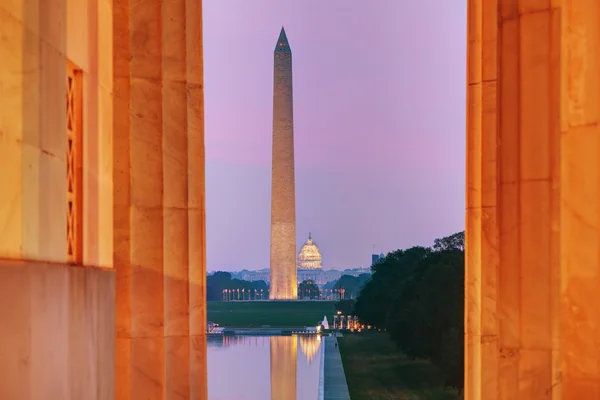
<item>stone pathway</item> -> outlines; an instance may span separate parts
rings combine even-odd
[[[332,336],[324,337],[325,352],[324,355],[324,400],[350,400],[346,379],[339,351],[335,346],[337,338]]]

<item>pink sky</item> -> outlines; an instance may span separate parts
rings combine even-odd
[[[207,266],[210,271],[265,268],[269,266],[271,142],[272,126],[273,52],[281,27],[285,27],[293,54],[297,237],[299,249],[310,231],[323,252],[325,268],[369,266],[373,244],[377,253],[418,245],[430,245],[435,239],[464,229],[466,2],[442,0],[379,0],[370,2],[349,0],[312,0],[292,1],[270,0],[204,0],[204,27],[207,181]]]

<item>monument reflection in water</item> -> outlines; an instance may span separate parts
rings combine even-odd
[[[299,400],[316,400],[318,396],[320,361],[320,338],[312,335],[306,336],[228,336],[208,338],[208,381],[209,399],[214,400]]]
[[[295,396],[297,387],[296,383],[297,355],[298,339],[293,336],[275,336],[270,338],[270,353],[271,389],[271,399],[280,399],[291,398],[290,394],[294,394],[293,399]]]

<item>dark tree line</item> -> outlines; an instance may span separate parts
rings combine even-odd
[[[356,299],[364,285],[368,282],[371,277],[371,274],[361,274],[357,277],[349,275],[342,275],[338,281],[337,280],[333,286],[333,290],[339,290],[343,289],[343,300]]]
[[[363,288],[355,304],[355,313],[361,321],[387,330],[393,340],[405,354],[412,358],[427,359],[440,368],[448,385],[463,390],[464,343],[464,231],[444,238],[436,239],[432,248],[415,247],[390,253],[372,267],[373,275]]]
[[[218,271],[211,275],[207,276],[207,301],[219,301],[223,300],[223,290],[227,289],[232,290],[239,290],[240,292],[243,290],[249,300],[255,300],[255,293],[259,293],[262,289],[263,297],[264,298],[268,299],[268,290],[269,286],[263,281],[248,281],[237,279],[233,279],[229,272]]]
[[[310,280],[306,280],[301,282],[298,286],[298,299],[317,299],[321,297],[321,292],[318,286],[314,281]]]

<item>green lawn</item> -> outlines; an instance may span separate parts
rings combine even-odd
[[[335,302],[315,301],[281,302],[256,301],[254,302],[207,302],[208,310],[208,321],[212,321],[222,326],[237,327],[259,327],[267,324],[273,327],[291,327],[314,326],[326,315],[329,321],[332,321],[335,310]]]
[[[455,390],[448,389],[444,391],[442,378],[437,368],[428,362],[424,361],[411,361],[399,351],[386,333],[355,333],[346,335],[338,340],[343,363],[350,393],[352,400],[451,400],[462,399]]]

